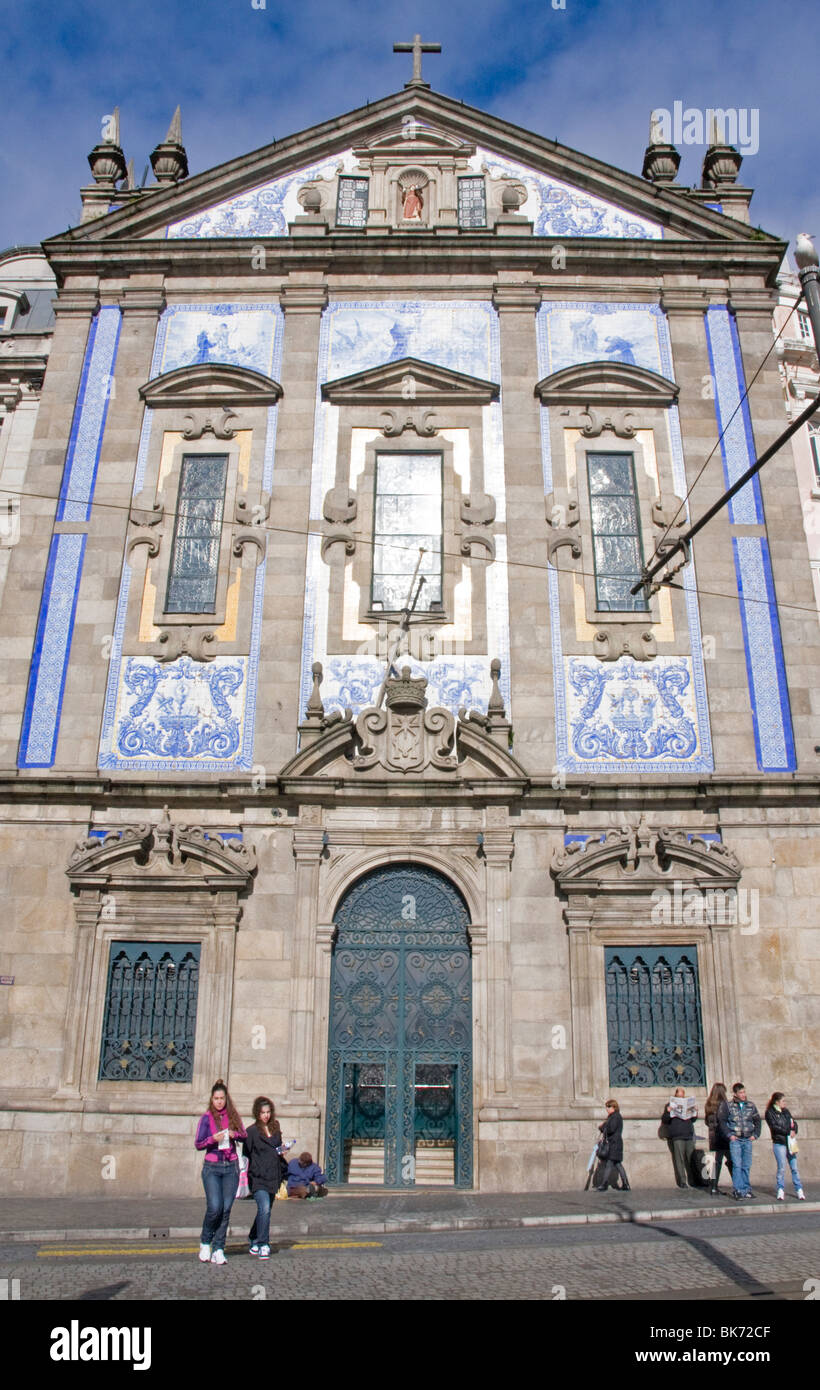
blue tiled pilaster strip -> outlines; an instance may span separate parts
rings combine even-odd
[[[60,717],[87,536],[62,533],[52,537],[36,634],[23,720],[18,766],[22,768],[54,766]],[[70,435],[56,517],[57,521],[82,523],[89,519],[120,331],[121,315],[119,308],[108,305],[100,310],[91,324]]]
[[[740,605],[758,768],[763,771],[795,771],[796,761],[781,635],[768,544],[764,537],[746,536],[733,538],[733,550]],[[754,461],[756,454],[747,401],[737,408],[746,385],[735,318],[725,306],[711,306],[706,313],[706,333],[715,388],[715,404],[718,428],[726,431],[721,446],[726,486],[730,486]],[[729,502],[731,523],[763,524],[764,516],[758,477],[753,479]]]

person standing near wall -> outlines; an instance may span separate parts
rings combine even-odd
[[[599,1179],[595,1191],[602,1192],[607,1189],[615,1175],[615,1169],[621,1179],[621,1190],[631,1190],[623,1164],[623,1119],[620,1113],[618,1101],[611,1098],[606,1101],[607,1119],[598,1127],[602,1137],[599,1146],[599,1154],[602,1166]]]
[[[729,1141],[722,1135],[718,1122],[718,1113],[722,1104],[727,1102],[727,1091],[724,1083],[718,1081],[712,1087],[706,1102],[704,1112],[709,1138],[709,1149],[715,1156],[715,1166],[710,1188],[711,1195],[717,1195],[720,1175],[724,1159],[731,1178],[732,1170],[732,1162],[729,1149]]]
[[[246,1132],[238,1112],[231,1099],[224,1080],[219,1079],[213,1084],[208,1108],[200,1119],[195,1140],[195,1148],[205,1151],[202,1176],[206,1197],[206,1212],[200,1239],[199,1260],[219,1265],[227,1264],[224,1248],[231,1208],[237,1193],[239,1177],[239,1164],[235,1141],[247,1139]]]
[[[718,1123],[724,1136],[729,1142],[732,1164],[732,1176],[735,1200],[748,1200],[755,1197],[750,1184],[750,1176],[752,1160],[752,1144],[761,1134],[761,1118],[755,1104],[748,1099],[744,1083],[736,1082],[732,1089],[732,1099],[721,1106],[718,1115]]]
[[[765,1119],[771,1134],[777,1169],[777,1200],[781,1201],[785,1200],[785,1169],[788,1161],[797,1200],[805,1200],[796,1159],[798,1127],[789,1110],[783,1105],[784,1093],[775,1092],[771,1097],[765,1112]]]
[[[257,1212],[249,1234],[249,1253],[265,1260],[270,1257],[270,1229],[271,1207],[282,1181],[285,1165],[280,1153],[282,1134],[273,1103],[266,1097],[259,1096],[252,1105],[254,1123],[249,1126],[244,1144],[245,1152],[249,1160],[248,1175],[249,1189],[256,1203]]]
[[[696,1108],[693,1117],[684,1119],[680,1114],[672,1113],[671,1102],[667,1102],[661,1117],[661,1125],[667,1129],[673,1163],[676,1185],[680,1188],[689,1188],[690,1182],[692,1157],[694,1150],[694,1120],[697,1116]],[[678,1086],[671,1100],[683,1100],[686,1096],[685,1090]]]

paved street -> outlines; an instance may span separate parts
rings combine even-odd
[[[249,1257],[241,1244],[233,1243],[224,1269],[198,1263],[196,1241],[179,1239],[150,1244],[102,1238],[83,1244],[46,1241],[0,1245],[0,1279],[17,1280],[6,1288],[21,1300],[317,1300],[510,1300],[592,1299],[801,1300],[820,1293],[820,1214],[792,1213],[785,1227],[782,1216],[760,1216],[751,1223],[734,1213],[709,1219],[614,1225],[346,1236],[298,1237],[278,1242],[268,1263]]]

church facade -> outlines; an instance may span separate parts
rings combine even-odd
[[[418,75],[399,93],[191,178],[177,120],[152,157],[157,185],[132,189],[115,127],[93,153],[81,225],[44,243],[58,286],[56,320],[3,598],[2,831],[4,884],[2,1149],[10,1192],[37,1178],[48,1192],[197,1192],[193,1124],[216,1077],[224,1077],[245,1117],[256,1094],[272,1096],[286,1132],[325,1163],[332,1181],[510,1190],[579,1185],[607,1096],[620,1101],[632,1185],[670,1179],[657,1120],[677,1084],[703,1101],[712,1082],[743,1080],[759,1107],[778,1088],[800,1121],[803,1177],[819,1174],[820,965],[817,711],[820,643],[793,459],[787,445],[708,527],[661,587],[635,590],[642,571],[783,429],[777,359],[767,357],[783,242],[751,228],[735,150],[711,144],[700,190],[679,186],[675,148],[651,142],[638,178],[435,93]]]

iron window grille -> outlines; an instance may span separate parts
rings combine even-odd
[[[597,611],[648,611],[648,603],[643,593],[632,595],[629,588],[641,577],[643,566],[643,550],[633,453],[587,453],[587,464],[593,545]]]
[[[607,1027],[610,1086],[704,1085],[705,1077],[697,950],[695,945],[661,948],[615,947],[605,949]]]
[[[459,226],[466,229],[486,227],[486,196],[485,181],[483,177],[459,177],[458,182],[458,218]]]
[[[336,225],[343,227],[365,227],[367,223],[369,191],[369,179],[341,176],[338,181]]]
[[[184,455],[181,467],[176,516],[169,568],[165,608],[166,613],[207,613],[215,611],[215,606],[227,475],[228,455]]]
[[[111,942],[99,1072],[99,1080],[184,1083],[192,1081],[199,975],[200,945],[196,943],[175,944],[115,941]]]

